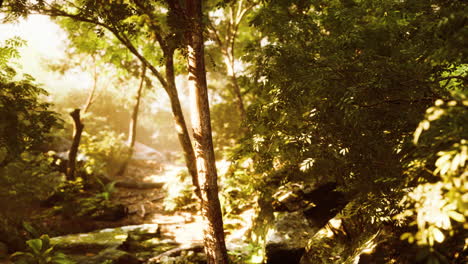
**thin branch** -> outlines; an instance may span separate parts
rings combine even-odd
[[[217,42],[220,47],[223,47],[223,42],[220,37],[217,30],[214,26],[211,20],[209,18],[208,21],[208,28],[212,30],[209,30],[213,33],[215,38],[214,38],[216,42]]]
[[[161,28],[155,23],[154,22],[156,19],[153,13],[149,12],[149,9],[145,7],[141,1],[137,0],[134,1],[134,2],[140,10],[144,12],[150,19],[150,25],[160,46],[164,53],[167,53],[169,48],[167,44],[162,35],[163,34]]]
[[[117,29],[111,27],[105,23],[88,18],[81,16],[67,13],[61,10],[53,9],[48,10],[44,10],[44,13],[37,13],[39,14],[48,15],[52,17],[67,17],[72,18],[78,21],[90,23],[100,26],[108,30],[129,50],[143,63],[147,65],[147,66],[157,78],[160,82],[164,89],[167,89],[167,82],[159,71],[141,54],[126,36],[121,35]]]

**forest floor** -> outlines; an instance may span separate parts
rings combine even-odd
[[[119,226],[145,224],[159,224],[162,234],[173,238],[173,240],[181,244],[195,244],[203,242],[202,231],[201,216],[194,212],[181,211],[167,212],[164,208],[164,200],[167,194],[164,188],[145,189],[117,187],[115,192],[112,194],[114,202],[122,204],[128,208],[128,215],[124,218],[118,221],[112,223],[112,225]],[[130,164],[125,175],[113,178],[113,180],[121,180],[139,183],[145,182],[154,183],[166,183],[175,180],[170,177],[176,177],[177,173],[184,169],[184,167],[168,163],[162,164],[149,161],[139,161]]]
[[[80,233],[85,233],[102,229],[119,227],[132,225],[151,224],[158,224],[161,232],[165,236],[182,245],[203,243],[201,217],[195,210],[191,211],[177,209],[173,212],[166,211],[164,207],[164,202],[167,195],[166,187],[150,188],[132,188],[114,187],[110,199],[115,204],[120,204],[127,208],[128,212],[125,216],[113,221],[100,221],[87,218],[71,217],[67,217],[63,214],[50,215],[46,217],[42,217],[43,213],[51,209],[41,207],[32,209],[32,214],[41,217],[41,225],[53,236]],[[112,181],[123,181],[137,184],[158,183],[164,185],[170,182],[170,184],[178,184],[177,178],[177,174],[184,170],[184,166],[173,163],[160,163],[152,161],[132,161],[129,165],[126,172],[123,176],[114,176],[109,179]]]

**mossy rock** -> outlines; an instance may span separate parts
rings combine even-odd
[[[95,255],[91,256],[76,256],[71,258],[77,263],[84,264],[138,264],[142,263],[136,256],[127,252],[113,248],[109,248],[102,251]]]
[[[158,232],[159,228],[158,224],[145,224],[143,225],[136,225],[114,228],[105,229],[89,233],[75,234],[51,238],[51,242],[55,247],[57,249],[69,253],[96,253],[108,248],[118,248],[123,242],[127,240],[128,234],[137,230],[139,234],[154,234]]]

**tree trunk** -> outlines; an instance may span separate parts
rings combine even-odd
[[[80,143],[82,133],[84,126],[80,118],[80,109],[76,109],[69,114],[72,118],[74,122],[74,126],[73,139],[71,147],[69,153],[67,171],[67,178],[70,180],[75,180],[75,173],[76,157],[78,152],[78,148]]]
[[[165,58],[166,77],[167,85],[167,90],[170,100],[173,114],[176,125],[176,130],[178,134],[179,141],[182,147],[187,168],[192,179],[192,182],[195,188],[196,195],[201,198],[199,181],[198,180],[197,167],[195,155],[194,151],[185,120],[180,103],[176,86],[175,79],[174,68],[173,55],[173,51],[168,51],[170,52],[164,54]]]
[[[227,264],[228,260],[224,237],[223,225],[221,209],[218,195],[217,174],[212,139],[205,67],[201,0],[186,0],[186,8],[190,30],[187,32],[188,50],[189,84],[190,89],[192,121],[195,146],[195,154],[197,162],[198,178],[201,189],[201,194],[202,216],[204,219],[204,241],[208,264]]]
[[[143,65],[142,69],[141,78],[138,90],[137,91],[136,100],[132,114],[131,119],[129,130],[128,145],[132,151],[135,144],[136,138],[137,123],[138,119],[139,108],[141,100],[141,96],[144,86],[144,84],[146,76],[146,65]]]
[[[231,82],[233,86],[233,90],[236,100],[236,104],[242,121],[246,121],[246,113],[241,92],[238,82],[235,70],[234,43],[235,45],[235,36],[233,36],[226,45],[231,45],[228,47],[224,47],[222,53],[224,57],[224,62],[227,69],[228,76],[230,76]]]
[[[234,90],[237,100],[236,99],[238,110],[239,112],[241,117],[241,121],[245,121],[246,119],[246,113],[241,92],[237,79],[235,72],[234,71],[232,77],[231,75],[231,79],[234,89]]]
[[[136,139],[136,134],[139,108],[141,100],[141,96],[144,86],[146,75],[146,71],[147,67],[143,63],[140,82],[137,92],[136,97],[136,101],[132,113],[129,128],[128,141],[128,145],[129,149],[128,158],[126,159],[117,173],[117,175],[123,175],[127,168],[129,162],[132,156],[134,151],[134,147]]]
[[[95,92],[97,88],[98,77],[96,61],[93,55],[94,68],[93,73],[93,86],[83,107],[83,113],[87,113],[87,112],[94,101],[94,98]]]

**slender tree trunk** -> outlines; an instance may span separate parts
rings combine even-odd
[[[205,252],[207,256],[207,264],[228,264],[228,258],[225,244],[221,209],[218,195],[217,174],[212,139],[208,96],[204,58],[204,50],[201,0],[186,0],[186,9],[190,28],[187,33],[188,41],[188,59],[192,122],[195,145],[195,154],[197,162],[198,178],[200,184],[202,197],[201,201],[202,209],[202,216],[204,219],[204,236]]]
[[[96,62],[96,61],[93,55],[94,68],[93,73],[93,86],[89,94],[84,106],[83,107],[83,113],[87,113],[87,112],[94,101],[94,96],[97,88],[98,76]]]
[[[131,117],[131,119],[129,128],[128,145],[132,151],[135,144],[136,138],[137,123],[138,121],[139,108],[141,100],[141,96],[144,86],[144,84],[146,76],[146,65],[143,65],[139,87],[137,91],[136,98],[136,100]]]
[[[75,171],[76,159],[83,129],[84,129],[84,126],[80,118],[80,109],[76,109],[69,114],[72,118],[74,122],[74,126],[73,139],[71,147],[69,151],[68,163],[67,170],[67,177],[70,181],[75,179]]]
[[[146,71],[147,67],[143,63],[139,86],[137,91],[135,105],[134,105],[129,126],[129,132],[127,141],[129,149],[128,158],[126,159],[117,173],[117,175],[121,175],[125,174],[128,164],[132,156],[134,151],[134,147],[136,139],[137,124],[138,120],[139,108],[141,100],[141,96],[144,86],[146,75]]]
[[[235,45],[240,24],[245,16],[256,4],[254,3],[250,3],[240,0],[231,5],[229,11],[229,18],[227,21],[226,36],[222,39],[216,27],[210,22],[209,26],[212,33],[222,52],[223,60],[227,70],[227,73],[233,86],[232,91],[235,97],[235,102],[240,116],[243,121],[246,119],[246,112],[242,96],[235,69]]]
[[[242,122],[246,119],[246,113],[241,92],[238,82],[235,70],[235,63],[234,50],[235,36],[231,37],[233,38],[228,39],[226,45],[232,45],[229,47],[222,47],[222,54],[224,58],[224,63],[227,69],[227,73],[230,78],[231,83],[233,86],[233,92],[236,99],[235,100]],[[219,44],[223,46],[223,43]]]
[[[236,97],[237,107],[242,121],[245,121],[246,119],[246,113],[241,92],[240,87],[238,83],[237,77],[234,70],[233,71],[231,77],[231,81],[233,85],[234,92]],[[234,67],[234,65],[231,66]]]
[[[198,182],[197,167],[196,160],[194,151],[185,120],[180,103],[176,86],[175,79],[174,68],[173,55],[173,51],[169,51],[169,52],[165,54],[165,64],[166,72],[167,90],[170,98],[172,109],[173,114],[176,125],[176,130],[178,134],[179,141],[182,147],[187,168],[192,179],[192,182],[195,188],[196,195],[201,199],[199,180]]]

